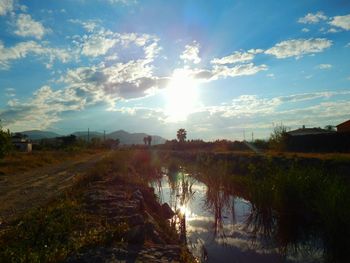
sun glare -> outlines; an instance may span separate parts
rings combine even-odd
[[[179,70],[174,73],[169,84],[165,90],[165,111],[168,116],[170,121],[181,121],[185,120],[190,113],[194,111],[196,106],[198,103],[198,92],[197,88],[198,82],[193,78],[192,78],[186,70]]]
[[[181,205],[179,208],[180,214],[182,215],[189,216],[190,212],[189,208],[185,205]]]

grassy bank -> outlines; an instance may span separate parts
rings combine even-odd
[[[94,212],[87,210],[86,194],[94,186],[109,178],[114,184],[124,190],[127,198],[132,195],[131,189],[141,189],[145,202],[144,206],[145,212],[153,218],[162,239],[171,244],[178,244],[177,234],[165,219],[159,213],[159,205],[156,200],[156,195],[148,188],[148,182],[153,178],[159,176],[160,165],[150,152],[130,150],[126,151],[118,151],[99,162],[91,170],[76,177],[72,186],[58,197],[39,208],[33,209],[14,221],[2,223],[0,230],[0,262],[60,262],[79,252],[98,247],[108,247],[112,246],[127,249],[129,245],[128,236],[131,227],[127,220],[112,224],[108,215],[101,215],[98,211]],[[181,254],[182,262],[190,262],[193,260],[185,248]],[[144,244],[149,246],[151,241],[146,239]]]

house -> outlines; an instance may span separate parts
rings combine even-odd
[[[11,141],[15,148],[16,149],[19,151],[24,152],[31,152],[32,150],[32,144],[30,140],[28,139],[26,135],[19,133],[15,133],[15,134],[11,136]]]
[[[319,127],[317,129],[316,127],[312,128],[305,128],[305,126],[302,126],[304,127],[291,131],[287,132],[288,135],[293,136],[313,135],[321,134],[325,134],[334,133],[335,131],[330,130],[326,130]]]
[[[344,122],[339,124],[335,127],[337,127],[337,132],[350,132],[350,120],[348,120]]]

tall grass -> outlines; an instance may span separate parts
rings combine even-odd
[[[333,169],[319,165],[315,166],[309,165],[305,162],[291,161],[285,162],[272,159],[262,159],[257,162],[252,161],[247,169],[236,169],[240,164],[224,158],[217,158],[212,155],[205,154],[198,155],[195,163],[186,162],[186,167],[200,180],[207,184],[209,188],[219,191],[223,190],[232,194],[240,196],[250,201],[252,205],[252,212],[247,221],[247,228],[257,235],[271,241],[271,245],[278,245],[281,253],[285,255],[292,252],[308,253],[312,250],[321,250],[326,262],[347,262],[350,258],[348,251],[350,247],[350,190],[349,179],[347,175],[341,173],[335,164]],[[249,170],[244,174],[234,174],[238,170]]]
[[[282,253],[286,254],[291,249],[295,251],[303,251],[306,247],[323,250],[324,258],[327,262],[349,262],[348,250],[350,246],[349,237],[350,235],[350,187],[347,181],[341,176],[327,172],[321,168],[303,167],[296,165],[289,167],[280,167],[272,163],[267,162],[259,167],[252,166],[250,174],[246,176],[246,186],[248,198],[252,204],[253,209],[248,221],[256,233],[262,233],[278,244]]]

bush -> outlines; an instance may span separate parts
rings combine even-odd
[[[8,132],[4,132],[1,128],[1,125],[0,127],[0,158],[4,158],[12,149],[11,139],[9,134]]]

